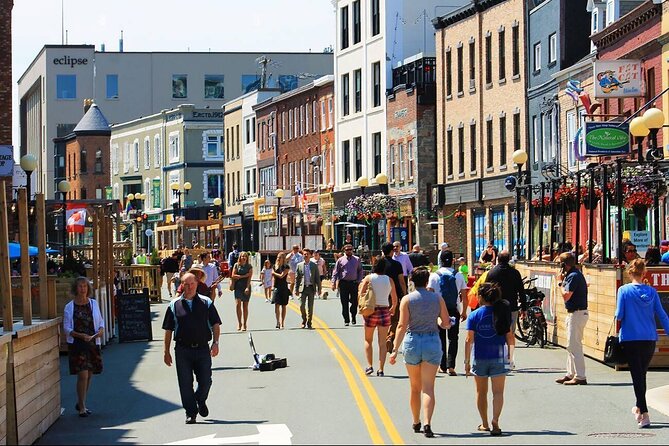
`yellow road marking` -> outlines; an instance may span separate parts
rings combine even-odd
[[[384,441],[368,406],[349,366],[341,354],[333,343],[326,335],[322,329],[317,331],[334,355],[341,368],[362,416],[373,443],[376,444],[384,444]],[[300,308],[295,303],[289,303],[289,308],[301,316]],[[324,327],[317,320],[317,323],[327,331],[328,329]]]

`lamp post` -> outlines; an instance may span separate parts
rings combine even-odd
[[[357,184],[361,189],[363,197],[365,194],[365,188],[368,187],[369,183],[369,179],[366,177],[362,176],[357,180]]]
[[[214,210],[215,215],[214,216],[215,219],[220,219],[220,214],[221,210],[222,200],[219,196],[213,200]]]
[[[66,257],[67,251],[67,224],[66,207],[66,203],[67,193],[70,191],[71,187],[70,183],[66,180],[61,180],[58,185],[58,189],[62,195],[63,216],[62,219],[63,243],[63,261]]]
[[[518,173],[516,189],[516,259],[520,259],[521,251],[520,239],[521,233],[520,214],[521,198],[521,192],[520,187],[524,182],[524,178],[522,172],[523,165],[527,162],[528,156],[527,152],[521,149],[514,151],[512,157],[512,161],[517,165]]]
[[[644,118],[640,116],[633,118],[630,124],[629,128],[631,135],[635,138],[637,145],[637,158],[639,162],[644,162],[643,151],[643,139],[649,135],[650,131],[645,122]]]
[[[380,186],[381,193],[388,195],[388,178],[386,174],[384,173],[380,173],[376,175],[375,179],[376,183]]]
[[[20,165],[22,169],[26,173],[27,181],[26,186],[27,196],[29,203],[32,199],[31,188],[31,175],[37,166],[37,160],[34,154],[27,154],[22,156],[20,160]]]
[[[657,143],[657,134],[664,124],[664,115],[661,109],[654,107],[647,110],[643,116],[644,122],[649,130],[649,143],[650,147],[645,158],[650,161],[656,161],[664,159],[664,152],[662,148],[658,148]],[[659,198],[655,188],[653,196],[654,241],[656,246],[659,246],[660,240],[660,235]],[[658,173],[657,164],[654,167],[654,173]]]
[[[177,197],[177,201],[173,203],[175,218],[176,214],[180,213],[181,207],[181,195],[184,194],[187,196],[192,186],[190,182],[185,182],[183,185],[183,192],[178,183],[171,183],[170,188],[175,196]],[[186,207],[185,204],[185,198],[184,201],[184,207]]]
[[[281,200],[284,196],[285,192],[282,188],[277,188],[274,193],[274,194],[277,199],[277,235],[281,237],[282,236],[281,225],[282,227],[281,220],[281,208],[280,206]],[[281,239],[282,241],[282,250],[283,248],[283,239]]]

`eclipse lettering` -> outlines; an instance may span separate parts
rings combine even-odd
[[[88,65],[88,58],[79,58],[67,56],[63,56],[59,58],[54,58],[53,61],[54,65],[68,65],[72,68],[77,65]]]

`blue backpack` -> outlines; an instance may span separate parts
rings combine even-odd
[[[458,297],[459,293],[457,287],[456,281],[456,277],[455,273],[452,274],[448,272],[442,273],[436,273],[440,276],[439,283],[440,291],[441,295],[445,302],[447,308],[457,308]]]

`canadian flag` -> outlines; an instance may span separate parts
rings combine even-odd
[[[85,228],[87,213],[86,209],[73,209],[67,211],[67,232],[76,233],[83,233]]]

